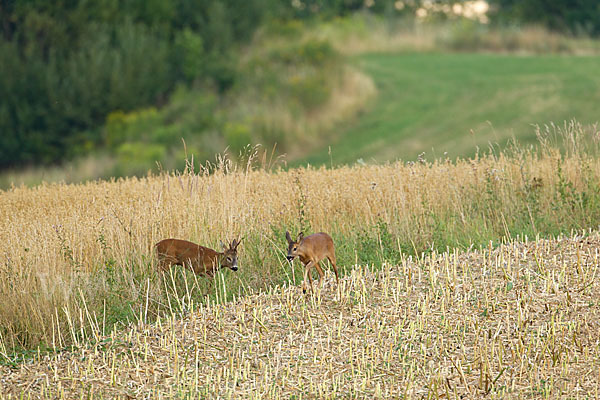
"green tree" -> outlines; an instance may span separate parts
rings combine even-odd
[[[503,23],[535,23],[543,25],[552,30],[574,34],[587,34],[595,36],[600,36],[600,2],[596,0],[555,0],[551,1],[545,0],[489,0],[496,10],[493,16],[496,22]]]
[[[56,162],[102,143],[100,128],[110,113],[117,110],[128,111],[164,102],[178,82],[191,83],[197,81],[212,82],[222,91],[232,87],[236,78],[236,48],[248,40],[264,18],[281,14],[291,6],[284,0],[170,0],[1,0],[0,5],[0,132],[0,168],[23,164]]]

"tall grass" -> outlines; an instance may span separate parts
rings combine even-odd
[[[6,359],[13,350],[40,346],[59,348],[113,329],[114,324],[139,321],[149,322],[165,311],[184,313],[210,298],[222,301],[278,284],[298,282],[301,276],[284,261],[285,230],[310,232],[327,231],[334,237],[339,265],[347,268],[358,262],[379,265],[384,261],[397,262],[403,253],[419,254],[448,247],[465,247],[525,235],[555,235],[577,229],[596,227],[600,218],[600,161],[597,156],[599,129],[572,123],[538,129],[539,145],[499,153],[491,151],[471,159],[425,161],[344,167],[332,170],[305,168],[283,171],[254,152],[243,165],[224,160],[195,172],[191,167],[184,173],[75,184],[43,184],[34,188],[16,187],[0,193],[0,327],[0,352]],[[220,240],[245,237],[240,248],[240,271],[219,273],[213,281],[176,268],[166,275],[155,273],[152,245],[165,237],[185,238],[216,249]]]
[[[575,37],[548,31],[546,28],[534,25],[518,26],[497,26],[463,18],[450,19],[442,21],[436,19],[398,18],[387,19],[377,16],[359,13],[346,18],[340,18],[318,24],[305,32],[306,36],[316,38],[327,38],[340,53],[348,55],[364,54],[369,52],[438,51],[496,52],[501,53],[534,54],[600,54],[600,45],[598,41],[584,36]]]

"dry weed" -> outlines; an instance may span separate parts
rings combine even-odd
[[[335,238],[342,267],[361,257],[361,240],[368,239],[376,252],[383,249],[382,239],[391,240],[387,245],[415,253],[457,244],[480,243],[488,238],[511,238],[517,228],[536,233],[554,227],[560,231],[594,226],[598,212],[596,190],[600,172],[599,159],[582,156],[574,146],[567,158],[554,151],[491,156],[470,160],[405,163],[340,167],[334,170],[308,168],[288,171],[237,169],[226,163],[212,174],[192,173],[92,182],[76,185],[46,184],[33,188],[18,187],[0,193],[0,336],[0,350],[5,354],[16,348],[32,348],[41,343],[49,347],[63,347],[89,335],[93,324],[112,329],[111,314],[121,322],[127,314],[139,315],[141,308],[149,309],[154,317],[173,306],[165,295],[169,283],[153,272],[152,244],[168,237],[187,239],[217,249],[219,241],[242,236],[246,238],[240,249],[240,270],[229,278],[238,283],[234,293],[241,294],[279,284],[292,278],[284,261],[285,229],[296,231],[307,226],[314,231],[327,231]],[[193,277],[192,290],[182,280],[176,280],[175,290],[188,292],[204,287],[201,279]],[[106,308],[110,301],[123,309],[118,312]],[[372,231],[382,225],[387,231]]]
[[[107,337],[98,337],[95,344],[84,345],[74,351],[35,357],[29,363],[0,367],[0,390],[5,398],[106,398],[163,398],[167,397],[252,398],[480,398],[557,398],[598,396],[600,366],[598,312],[598,252],[600,237],[595,234],[548,241],[514,242],[497,248],[465,253],[454,252],[434,253],[419,259],[404,256],[397,266],[386,265],[379,273],[357,265],[343,281],[340,295],[330,274],[324,289],[315,296],[302,296],[296,287],[276,287],[268,292],[246,296],[226,304],[207,304],[180,321],[169,317],[152,326],[144,325]]]

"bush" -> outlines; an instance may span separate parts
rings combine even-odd
[[[166,154],[166,148],[162,145],[150,143],[134,143],[128,142],[120,145],[117,149],[117,164],[114,171],[114,176],[121,176],[134,174],[139,175],[144,175],[148,170],[150,165],[154,165],[164,159]]]
[[[276,37],[284,37],[290,39],[294,39],[300,37],[304,30],[304,25],[303,21],[295,19],[289,20],[273,20],[268,22],[265,27],[264,31],[267,36]]]
[[[568,0],[557,0],[550,2],[542,0],[493,0],[489,2],[496,6],[497,11],[493,16],[496,22],[503,23],[513,23],[517,21],[528,24],[540,24],[551,30],[578,35],[582,34],[596,36],[600,36],[600,8],[596,0],[580,0],[576,1]]]
[[[482,36],[486,27],[476,21],[465,18],[461,18],[460,20],[450,26],[448,37],[444,40],[444,44],[450,48],[456,50],[478,50],[482,45]]]
[[[105,129],[105,140],[107,145],[111,148],[115,148],[124,142],[146,140],[151,138],[152,132],[162,123],[162,119],[155,107],[132,112],[127,114],[121,111],[117,111],[109,114]]]
[[[252,140],[250,133],[250,129],[248,125],[240,123],[227,122],[224,127],[223,132],[225,140],[231,151],[235,154],[240,153],[247,145],[251,144]]]
[[[323,104],[329,97],[331,86],[327,81],[327,77],[315,70],[314,72],[303,75],[292,76],[288,82],[290,95],[305,109],[311,110]]]
[[[103,132],[104,142],[109,149],[116,151],[117,157],[117,165],[113,172],[118,175],[143,175],[158,162],[167,169],[176,168],[183,169],[187,158],[194,156],[195,160],[204,160],[223,150],[225,145],[222,140],[216,140],[214,133],[219,127],[216,99],[212,94],[199,90],[190,90],[180,86],[174,93],[169,103],[160,110],[153,107],[130,112],[117,111],[109,114]],[[249,129],[240,124],[225,125],[224,133],[227,137],[227,141],[233,150],[237,151],[250,142]],[[185,142],[185,149],[182,145],[182,138]]]
[[[285,66],[299,66],[310,65],[315,67],[333,63],[338,59],[338,54],[330,43],[325,40],[312,39],[299,43],[291,44],[287,43],[283,46],[273,49],[269,54],[269,62],[276,64],[281,64]]]
[[[186,29],[181,32],[179,32],[175,39],[175,51],[178,62],[177,63],[180,73],[187,82],[192,82],[200,78],[203,74],[205,70],[206,57],[204,49],[204,43],[202,37],[195,32],[189,29]]]

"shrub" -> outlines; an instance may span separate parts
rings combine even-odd
[[[224,137],[227,144],[233,153],[237,154],[243,150],[247,146],[252,143],[252,139],[250,133],[250,129],[248,125],[240,123],[233,123],[229,122],[225,124],[223,131]]]
[[[147,143],[137,143],[127,142],[122,144],[118,147],[116,152],[117,156],[117,165],[115,166],[114,173],[117,176],[123,176],[127,174],[144,175],[148,170],[150,165],[155,165],[157,161],[163,160],[166,154],[166,150],[165,147],[159,144]]]
[[[175,39],[175,50],[178,61],[178,68],[180,69],[180,73],[188,82],[192,82],[203,76],[204,66],[206,59],[203,40],[199,34],[189,29],[185,29],[178,33]]]

